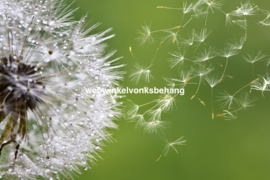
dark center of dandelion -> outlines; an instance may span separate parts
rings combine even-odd
[[[43,92],[43,86],[42,79],[43,81],[43,76],[39,74],[38,70],[40,70],[35,66],[28,65],[19,60],[15,60],[13,56],[10,55],[9,57],[4,57],[0,58],[0,107],[1,107],[0,111],[6,115],[12,112],[20,113],[20,109],[24,109],[26,112],[29,107],[32,111],[37,105],[37,104],[41,102],[41,97],[44,93]]]
[[[42,100],[41,99],[44,94],[43,92],[44,84],[42,83],[43,77],[38,71],[40,70],[36,66],[28,65],[25,63],[23,63],[23,58],[18,59],[11,55],[8,57],[4,57],[6,56],[0,58],[0,124],[4,119],[8,119],[0,137],[0,156],[3,147],[11,143],[16,143],[16,137],[19,133],[23,139],[27,132],[27,113],[28,109],[33,111]],[[17,154],[20,146],[19,147],[19,143],[16,147],[15,155],[15,159],[17,158]]]
[[[42,82],[43,76],[38,73],[39,69],[35,66],[28,65],[22,62],[22,58],[18,59],[15,59],[16,56],[11,56],[7,57],[0,57],[0,124],[4,119],[8,119],[0,137],[0,156],[3,147],[11,143],[16,143],[16,137],[19,133],[23,139],[27,132],[27,113],[28,109],[33,110],[37,107],[38,104],[42,102],[41,98],[44,94],[43,91],[44,85]],[[17,158],[17,154],[20,146],[19,147],[19,143],[16,147],[15,155],[15,159]],[[3,141],[8,140],[5,142]]]

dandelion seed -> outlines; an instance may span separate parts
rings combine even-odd
[[[164,141],[166,144],[163,150],[163,153],[165,157],[172,148],[177,154],[178,152],[178,151],[175,146],[184,145],[185,145],[186,141],[187,140],[183,140],[184,136],[183,136],[178,139],[172,142],[168,141],[170,140],[164,139]]]
[[[181,44],[185,46],[192,46],[194,44],[195,36],[195,31],[193,28],[192,33],[187,39],[182,39],[180,43]]]
[[[256,6],[253,6],[249,3],[251,2],[247,2],[243,4],[241,2],[241,6],[237,8],[237,11],[236,9],[235,13],[245,16],[250,16],[254,15],[256,11],[257,11]]]
[[[247,29],[247,20],[232,20],[232,24],[236,25],[244,29]]]
[[[223,116],[225,119],[226,120],[232,120],[237,118],[234,114],[229,111],[225,110],[224,111]]]
[[[167,86],[171,88],[175,88],[176,84],[175,83],[171,78],[164,78],[164,80],[168,83]]]
[[[186,14],[191,13],[189,12],[193,11],[193,4],[192,3],[188,4],[187,2],[183,2],[183,13]]]
[[[157,134],[161,132],[166,129],[166,128],[168,125],[168,123],[163,121],[157,120],[152,120],[154,121],[146,122],[144,124],[144,129],[146,133],[148,133],[153,134],[153,133]]]
[[[261,91],[262,93],[262,96],[264,96],[263,93],[266,91],[270,91],[270,86],[269,88],[270,80],[270,76],[269,78],[268,73],[265,77],[259,78],[261,79],[253,83],[252,89],[253,88],[255,90]]]
[[[150,119],[153,121],[157,120],[161,120],[161,115],[163,111],[164,110],[160,107],[157,108],[152,110],[150,110],[147,112],[150,116]]]
[[[139,127],[143,127],[143,126],[145,122],[145,120],[144,115],[140,114],[138,114],[132,118],[136,120],[136,124],[135,128]]]
[[[170,35],[168,35],[163,38],[162,37],[162,41],[167,41],[167,45],[169,43],[173,43],[178,44],[179,42],[178,32],[168,31],[163,31],[165,32],[169,34]]]
[[[243,37],[238,41],[237,39],[233,39],[231,43],[229,43],[229,45],[232,49],[236,49],[241,50],[243,47],[245,41],[245,37]]]
[[[229,46],[220,52],[220,56],[225,57],[226,57],[226,62],[222,75],[220,79],[220,81],[222,81],[227,69],[229,57],[235,56],[239,51],[235,49],[232,48],[232,46]]]
[[[202,29],[199,33],[195,33],[195,41],[201,43],[203,43],[210,34],[212,32],[208,31],[206,33],[204,29]]]
[[[188,49],[184,49],[182,50],[177,52],[171,53],[169,54],[173,56],[174,57],[169,59],[169,60],[171,68],[172,68],[179,64],[179,65],[183,65],[184,64],[184,60],[188,60],[189,59],[185,59],[185,54],[187,50]]]
[[[246,54],[248,55],[243,57],[243,58],[246,62],[250,63],[254,63],[258,61],[262,60],[267,56],[261,52],[263,51],[259,51],[256,56],[255,54],[254,56],[254,53],[250,54]]]
[[[140,106],[136,104],[135,104],[130,100],[128,100],[129,103],[128,104],[129,108],[128,106],[127,117],[131,119],[133,119],[136,115],[137,117],[137,113],[138,111]]]
[[[234,46],[228,45],[227,47],[222,50],[218,53],[216,54],[218,54],[222,57],[224,57],[229,58],[238,54],[240,52],[236,49],[232,47]]]
[[[214,9],[220,9],[223,5],[223,1],[219,0],[202,0],[202,2],[203,2],[210,8],[213,13],[214,11]]]
[[[196,92],[195,93],[190,99],[192,100],[197,94],[200,88],[202,81],[203,83],[204,77],[205,76],[210,73],[213,69],[209,67],[207,68],[201,66],[200,65],[198,69],[194,69],[196,74],[196,76],[200,77],[199,78],[199,81]]]
[[[141,43],[139,44],[143,46],[147,44],[149,45],[153,44],[155,41],[153,37],[152,38],[151,25],[144,24],[146,25],[142,26],[140,27],[142,27],[142,31],[139,30],[139,34],[141,35],[137,38]]]
[[[225,90],[223,93],[222,91],[218,97],[218,101],[222,103],[221,104],[222,108],[226,108],[224,107],[228,106],[227,110],[228,108],[229,110],[232,105],[234,101],[236,101],[235,97],[227,92]]]
[[[270,26],[270,13],[266,15],[268,16],[263,20],[258,23],[262,24],[264,26]]]
[[[211,88],[211,100],[212,114],[212,118],[213,120],[215,115],[214,115],[213,100],[213,89],[219,82],[220,84],[219,77],[216,75],[211,75],[213,76],[208,76],[204,79],[207,81]]]
[[[200,62],[204,62],[214,58],[216,55],[215,48],[210,46],[209,46],[205,48],[204,49],[202,53],[201,51],[195,59],[196,59],[196,61]]]
[[[145,81],[149,82],[152,77],[151,72],[150,68],[149,70],[150,67],[147,67],[145,68],[136,64],[135,67],[135,68],[134,72],[130,74],[131,81],[135,81],[135,83],[138,83],[140,79],[145,79]]]
[[[262,51],[259,51],[257,55],[254,55],[254,53],[251,54],[253,55],[247,54],[247,56],[244,56],[243,59],[247,62],[252,64],[252,79],[254,75],[254,63],[258,61],[262,60],[267,56],[264,54],[262,54]],[[252,87],[251,88],[252,90]]]
[[[254,106],[253,105],[252,103],[258,99],[256,98],[250,98],[250,94],[248,93],[244,93],[242,94],[241,94],[239,99],[237,99],[237,103],[241,106],[241,110],[242,108],[245,109],[248,107]]]
[[[158,103],[160,107],[161,107],[164,112],[171,110],[172,110],[172,109],[175,104],[175,96],[173,96],[169,94],[165,95],[165,97],[158,101],[160,102]]]

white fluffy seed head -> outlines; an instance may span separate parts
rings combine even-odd
[[[78,21],[71,21],[72,10],[69,10],[63,1],[15,0],[2,0],[0,4],[0,66],[1,70],[0,77],[1,102],[0,114],[1,122],[0,127],[1,157],[0,176],[16,179],[35,179],[40,176],[46,179],[59,178],[60,174],[68,178],[72,178],[72,172],[79,172],[78,167],[82,166],[87,170],[88,162],[94,162],[103,140],[109,140],[109,136],[106,132],[106,128],[116,128],[113,120],[121,114],[117,107],[121,104],[115,100],[119,97],[106,94],[88,94],[83,90],[87,88],[110,87],[118,85],[121,74],[118,70],[122,65],[111,66],[114,60],[108,61],[114,52],[107,55],[104,53],[106,45],[100,43],[113,36],[103,37],[109,30],[93,35],[88,35],[90,31],[99,24],[95,25],[88,29],[84,29],[85,17]]]

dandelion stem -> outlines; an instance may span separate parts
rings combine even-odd
[[[205,26],[205,33],[207,30],[207,28],[206,28],[208,16],[209,6],[208,7],[206,13]]]
[[[147,103],[140,105],[138,106],[140,107],[153,103],[157,101],[158,100],[154,100],[152,101],[151,101]]]
[[[175,8],[162,6],[158,6],[155,8],[166,9],[178,10],[182,10],[184,8]]]
[[[134,55],[132,51],[132,47],[130,45],[129,50],[133,58],[137,64],[139,68],[141,68]]]
[[[234,96],[238,93],[243,89],[251,84],[252,84],[258,80],[260,78],[258,78],[249,83],[244,86],[234,93],[232,96]]]
[[[222,81],[226,71],[228,63],[228,57],[226,57],[226,63],[224,69],[224,70],[221,77],[219,81],[220,83]]]
[[[156,50],[155,54],[149,66],[150,67],[153,63],[155,59],[159,49],[161,48],[161,44],[162,45],[164,41],[161,41],[161,42]]]
[[[214,119],[214,115],[213,102],[213,87],[211,87],[211,99],[212,113],[212,119]]]
[[[200,77],[197,89],[195,93],[190,99],[191,100],[195,97],[199,90],[199,89],[201,82],[201,75]]]

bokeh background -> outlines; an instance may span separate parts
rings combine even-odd
[[[107,143],[100,155],[102,159],[99,159],[95,166],[79,175],[76,179],[87,180],[188,180],[270,180],[270,102],[270,96],[266,93],[264,99],[259,92],[252,92],[258,99],[254,106],[238,114],[238,119],[229,121],[219,118],[211,119],[210,90],[209,86],[204,86],[198,95],[205,101],[206,107],[195,101],[189,100],[196,90],[195,86],[186,88],[186,94],[182,97],[178,97],[176,106],[172,112],[162,115],[162,119],[170,123],[170,127],[164,132],[166,137],[175,140],[183,135],[187,145],[178,147],[179,153],[172,151],[166,156],[162,156],[160,160],[156,162],[164,147],[161,135],[148,134],[140,129],[135,129],[135,124],[122,118],[117,121],[120,129],[111,131],[116,142],[112,143]],[[116,37],[107,41],[109,51],[114,49],[118,50],[115,57],[123,56],[120,62],[126,65],[122,70],[127,72],[125,80],[120,84],[124,87],[145,87],[162,87],[167,85],[163,77],[177,78],[180,73],[175,69],[170,69],[168,63],[169,52],[176,51],[175,45],[164,45],[159,52],[152,69],[154,78],[148,83],[142,81],[137,85],[130,81],[129,74],[134,68],[135,63],[130,54],[128,48],[132,45],[133,52],[140,64],[149,64],[159,43],[146,47],[141,47],[136,39],[139,35],[137,31],[145,22],[152,25],[152,29],[164,29],[178,26],[183,14],[180,11],[157,9],[156,6],[182,7],[183,0],[76,0],[70,8],[80,7],[75,13],[76,20],[87,13],[90,25],[99,22],[103,24],[92,32],[98,32],[112,27]],[[240,58],[247,53],[261,50],[265,53],[269,53],[270,37],[270,28],[261,26],[257,23],[266,16],[256,16],[249,19],[248,39],[240,55],[229,60],[228,73],[234,77],[217,87],[215,94],[219,91],[225,90],[232,93],[251,81],[251,66]],[[208,43],[222,47],[229,37],[238,38],[244,31],[240,28],[225,28],[225,18],[221,13],[217,12],[209,16],[208,26],[213,32],[209,38]],[[130,99],[139,104],[142,104],[157,98],[159,95],[127,95],[126,99]],[[265,63],[257,63],[255,67],[255,76],[269,71]],[[241,3],[234,0],[226,0],[224,8],[231,12]],[[270,10],[270,0],[253,0],[259,7]],[[199,20],[193,22],[190,26],[202,27]],[[215,100],[215,110],[221,112]],[[221,58],[219,62],[224,64],[225,60]],[[69,4],[73,1],[67,0]]]

